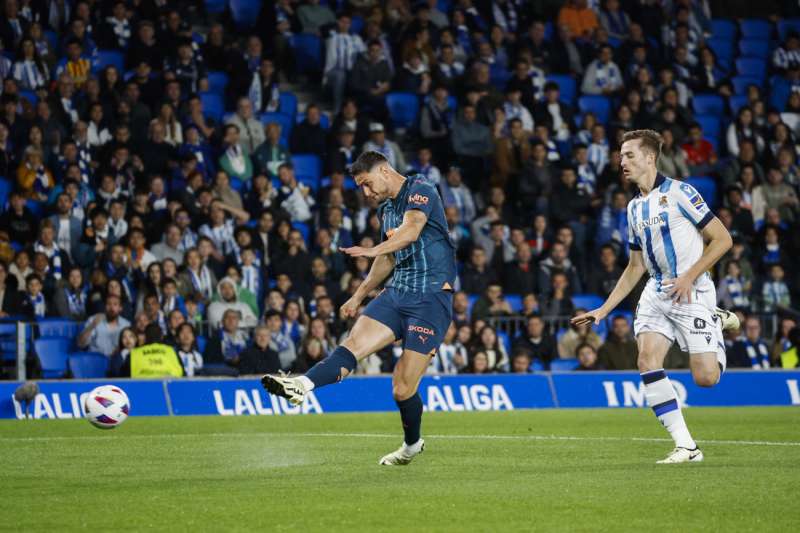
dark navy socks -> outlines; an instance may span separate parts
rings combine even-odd
[[[418,393],[403,401],[395,400],[400,411],[402,423],[404,431],[404,440],[407,445],[412,445],[418,442],[420,438],[421,424],[423,409],[421,398]]]
[[[341,380],[341,369],[343,368],[352,373],[357,365],[357,360],[350,350],[343,346],[338,346],[330,355],[311,368],[305,375],[313,383],[315,388],[335,383]]]

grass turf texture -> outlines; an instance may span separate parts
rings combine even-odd
[[[686,409],[686,419],[707,456],[703,464],[655,465],[673,446],[649,410],[559,410],[482,413],[432,413],[423,418],[423,435],[427,435],[427,450],[408,467],[378,467],[377,460],[401,442],[397,414],[288,417],[217,417],[133,418],[109,433],[92,428],[86,421],[0,421],[1,530],[21,531],[113,530],[304,531],[621,531],[793,531],[799,522],[798,485],[800,458],[800,411],[796,408]],[[741,444],[728,441],[767,441],[774,444]]]

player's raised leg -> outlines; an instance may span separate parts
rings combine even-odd
[[[395,333],[390,327],[363,314],[358,319],[344,342],[339,346],[327,357],[310,369],[305,375],[294,377],[274,375],[267,375],[262,378],[262,384],[268,392],[287,398],[291,403],[297,405],[302,404],[306,393],[315,388],[335,383],[342,380],[355,369],[358,361],[381,349],[395,340]]]
[[[378,464],[383,465],[406,465],[424,449],[424,441],[421,437],[421,424],[423,409],[423,404],[418,389],[421,378],[425,373],[430,361],[430,355],[406,349],[394,369],[392,378],[393,390],[393,396],[400,412],[404,433],[404,442],[397,450],[382,457]]]
[[[658,419],[669,432],[675,443],[675,448],[670,455],[658,463],[674,463],[692,461],[702,461],[703,457],[702,453],[698,448],[690,433],[683,417],[676,393],[663,367],[663,362],[673,341],[660,333],[650,332],[642,332],[637,337],[639,352],[638,364],[641,376],[645,389],[645,395],[649,405]]]

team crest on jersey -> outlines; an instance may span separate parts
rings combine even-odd
[[[662,195],[659,200],[659,207],[665,208],[668,207],[668,199],[666,195]]]
[[[429,197],[418,193],[417,193],[409,197],[408,202],[419,205],[427,205],[429,201]]]

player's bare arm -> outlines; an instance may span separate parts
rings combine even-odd
[[[640,250],[631,250],[628,264],[618,280],[614,288],[603,305],[599,308],[577,316],[570,321],[576,325],[591,323],[597,324],[607,316],[634,288],[646,271],[642,251]]]
[[[700,259],[688,270],[682,275],[676,278],[664,280],[663,285],[671,286],[668,293],[676,302],[685,301],[691,304],[691,291],[694,283],[697,278],[716,264],[719,259],[732,247],[732,239],[728,231],[719,219],[715,217],[702,229],[702,234],[707,244]]]
[[[346,248],[339,248],[342,252],[353,257],[376,257],[380,255],[392,253],[405,248],[418,239],[427,221],[427,216],[422,212],[416,209],[412,209],[405,212],[402,223],[388,239],[374,247],[368,248],[357,246]]]
[[[345,318],[355,317],[361,303],[368,294],[379,286],[391,273],[394,268],[395,260],[392,253],[388,253],[377,256],[373,262],[367,276],[352,296],[341,306],[340,311],[341,315]]]

